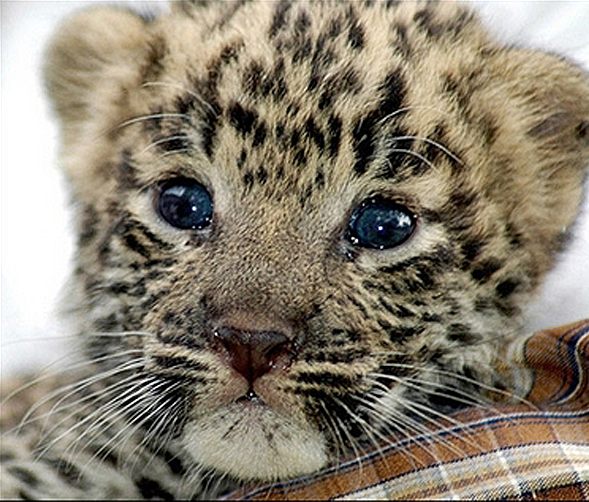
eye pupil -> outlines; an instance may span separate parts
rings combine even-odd
[[[171,225],[177,228],[184,229],[201,229],[208,225],[212,218],[213,208],[212,199],[210,195],[202,185],[193,180],[182,179],[170,181],[161,188],[158,204],[158,210],[163,219]]]
[[[398,204],[388,200],[379,198],[372,198],[363,202],[351,217],[348,227],[348,239],[355,245],[368,248],[379,249],[387,249],[400,245],[410,237],[415,228],[415,217],[409,210]]]

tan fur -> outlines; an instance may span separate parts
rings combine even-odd
[[[448,400],[431,415],[420,411],[424,424],[451,407],[452,390],[471,396],[466,404],[483,403],[490,387],[503,385],[494,369],[498,350],[520,332],[521,312],[554,262],[578,210],[589,154],[589,81],[583,71],[559,56],[497,46],[467,9],[452,2],[253,2],[174,3],[171,13],[148,22],[127,11],[104,7],[83,12],[66,21],[48,50],[45,72],[48,90],[62,125],[62,164],[71,185],[78,222],[79,246],[70,302],[88,358],[96,358],[96,374],[128,364],[132,368],[97,380],[96,402],[75,412],[76,393],[68,396],[75,413],[46,434],[31,424],[28,428],[77,466],[103,465],[90,444],[71,439],[86,429],[82,416],[109,414],[108,398],[127,391],[136,401],[124,405],[139,416],[137,425],[122,412],[91,437],[116,459],[112,468],[130,479],[127,496],[146,495],[146,477],[177,498],[202,492],[201,471],[238,483],[253,479],[269,481],[306,474],[355,455],[404,425],[398,416],[435,406],[432,388]],[[249,386],[210,341],[212,332],[222,326],[286,333],[297,355],[256,380],[251,387],[265,402],[262,408],[239,403]],[[381,251],[354,246],[345,238],[349,219],[362,202],[377,195],[401,204],[417,216],[417,230],[405,244]],[[178,177],[194,179],[207,188],[214,201],[213,225],[199,231],[179,231],[156,213],[160,183]],[[24,493],[43,494],[43,486],[16,485]],[[94,482],[107,492],[109,481],[102,477]],[[170,457],[184,466],[175,471]],[[133,411],[143,401],[147,411]]]

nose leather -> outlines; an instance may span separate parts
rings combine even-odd
[[[289,338],[284,334],[278,331],[264,330],[243,330],[224,326],[216,329],[214,333],[215,342],[224,349],[229,358],[229,364],[252,384],[258,378],[269,372],[278,358],[290,354],[291,344]]]

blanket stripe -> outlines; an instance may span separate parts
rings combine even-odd
[[[390,444],[361,458],[307,477],[260,488],[248,488],[232,494],[229,498],[264,500],[384,499],[393,500],[445,499],[476,500],[589,500],[589,320],[558,328],[542,331],[517,342],[509,349],[511,365],[504,365],[514,371],[513,378],[528,382],[526,402],[514,405],[499,404],[495,407],[465,409],[451,416],[445,426],[427,433],[403,439],[391,438]]]

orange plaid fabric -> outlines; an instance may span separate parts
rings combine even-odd
[[[485,409],[475,408],[464,410],[452,416],[445,426],[430,433],[392,441],[390,445],[358,460],[303,478],[255,489],[243,490],[233,494],[230,498],[264,500],[371,499],[408,500],[431,499],[520,500],[589,500],[589,320],[537,333],[515,343],[509,350],[509,358],[519,370],[513,376],[521,383],[527,381],[527,404],[505,405]]]

